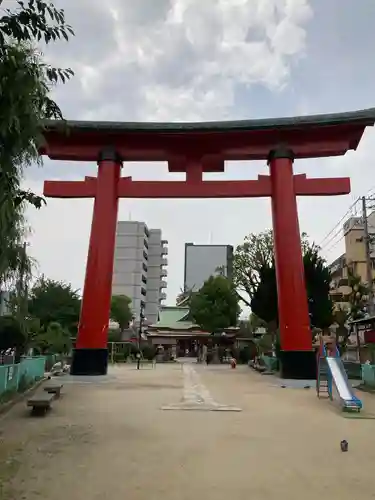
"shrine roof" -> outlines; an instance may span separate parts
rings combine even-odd
[[[196,326],[190,321],[186,319],[189,313],[189,307],[169,306],[163,306],[159,313],[159,319],[157,323],[149,326],[152,328],[163,329],[183,329],[181,330],[189,329]]]
[[[98,152],[108,145],[114,146],[124,161],[168,161],[170,171],[186,171],[186,165],[191,157],[202,161],[203,171],[224,171],[224,161],[233,160],[254,160],[267,159],[270,151],[280,143],[287,144],[294,152],[296,158],[333,156],[345,154],[349,149],[356,149],[366,127],[375,124],[375,107],[369,109],[351,112],[280,118],[269,118],[249,120],[207,122],[167,123],[49,120],[43,123],[43,132],[45,143],[40,152],[54,159],[90,161],[98,159]]]
[[[328,125],[336,125],[354,123],[363,123],[369,125],[373,125],[375,121],[375,108],[367,108],[369,109],[348,112],[312,115],[272,118],[225,121],[191,122],[126,122],[102,121],[48,120],[43,123],[46,130],[58,130],[66,128],[66,127],[72,131],[95,131],[108,132],[112,131],[145,132],[205,132],[241,130],[257,130],[279,128],[299,128],[307,126]]]

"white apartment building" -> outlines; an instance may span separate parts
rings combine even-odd
[[[145,314],[148,323],[153,324],[157,322],[162,301],[166,299],[166,294],[164,290],[167,286],[165,279],[167,276],[167,272],[166,268],[168,263],[167,258],[168,250],[167,245],[167,241],[162,239],[162,234],[160,229],[150,229],[149,233],[149,237],[147,282],[146,299]]]
[[[147,323],[153,323],[157,322],[161,302],[167,297],[163,291],[167,284],[164,279],[167,275],[166,267],[168,263],[165,257],[168,251],[166,246],[167,242],[163,240],[159,229],[149,229],[144,222],[132,221],[119,221],[117,224],[115,254],[112,287],[112,295],[126,294],[132,301],[131,306],[136,323],[140,319],[141,309],[145,310],[144,315],[147,319]]]

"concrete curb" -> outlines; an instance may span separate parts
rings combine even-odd
[[[6,415],[6,414],[13,406],[22,401],[32,394],[48,379],[47,377],[43,377],[42,379],[38,381],[30,388],[23,393],[17,394],[16,394],[14,398],[7,402],[3,404],[0,404],[0,415],[1,417]]]

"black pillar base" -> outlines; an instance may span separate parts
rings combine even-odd
[[[315,380],[317,371],[316,356],[315,351],[280,351],[280,358],[281,372],[280,374],[281,378],[287,379],[310,380]]]
[[[70,371],[71,375],[90,375],[88,376],[107,375],[108,357],[108,349],[84,349],[74,349],[73,354],[72,362]]]

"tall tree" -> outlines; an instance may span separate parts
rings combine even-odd
[[[273,261],[270,263],[265,263],[259,271],[259,282],[253,294],[251,302],[251,309],[254,314],[268,325],[275,324],[275,327],[278,323],[278,306],[277,289],[275,268]]]
[[[244,243],[236,248],[233,259],[233,280],[240,298],[247,306],[251,307],[251,301],[260,282],[260,272],[264,265],[271,265],[273,257],[273,236],[272,229],[258,234],[252,233],[245,237]]]
[[[349,297],[349,317],[348,319],[352,321],[361,319],[366,316],[367,312],[368,288],[361,280],[360,276],[356,275],[353,270],[349,266],[348,271],[348,286],[350,290]],[[359,359],[361,359],[361,344],[360,337],[358,329],[356,329],[357,343],[357,347],[358,351]]]
[[[303,259],[311,325],[323,329],[329,327],[333,321],[333,309],[331,300],[329,295],[330,285],[330,274],[324,260],[319,255],[318,247],[314,245],[308,246],[305,245]],[[278,303],[276,277],[274,262],[270,264],[265,264],[259,273],[259,284],[253,296],[251,303],[252,311],[260,318],[269,323],[273,322],[278,325]]]
[[[251,307],[251,302],[260,282],[260,272],[273,265],[274,253],[273,233],[271,229],[260,233],[252,233],[245,237],[243,245],[238,245],[234,254],[233,265],[233,279],[241,301],[246,305]],[[316,245],[310,244],[306,233],[301,233],[301,245],[303,254],[305,254],[309,248],[315,249]]]
[[[267,323],[252,312],[249,317],[249,321],[250,327],[252,332],[254,332],[259,328],[263,328],[267,327]]]
[[[13,9],[4,9],[3,14],[0,18],[0,91],[1,96],[0,145],[0,282],[4,282],[11,274],[16,272],[14,262],[19,257],[19,249],[25,235],[25,225],[23,217],[25,204],[30,203],[39,209],[44,202],[42,198],[29,191],[22,190],[21,183],[24,169],[33,163],[39,163],[38,148],[40,143],[42,120],[49,118],[63,118],[58,105],[49,97],[50,89],[60,81],[64,82],[72,76],[72,71],[55,68],[44,62],[42,55],[35,46],[42,40],[47,44],[60,39],[67,40],[73,32],[71,27],[65,23],[64,11],[55,8],[51,2],[40,0],[17,0]]]
[[[348,267],[348,286],[350,290],[349,296],[350,312],[350,319],[353,320],[361,319],[365,317],[367,311],[366,308],[368,297],[368,288],[361,280],[360,276],[358,276]]]
[[[132,312],[130,307],[131,299],[125,295],[113,295],[111,301],[111,305],[110,316],[112,320],[118,322],[119,326],[121,332],[127,328],[132,319]]]
[[[330,272],[325,260],[319,254],[319,248],[315,244],[305,248],[303,259],[305,279],[306,284],[311,324],[315,327],[323,329],[327,328],[333,323],[333,304],[330,295],[330,289],[331,277]]]
[[[10,316],[0,316],[0,352],[3,352],[9,349],[15,349],[18,358],[24,352],[27,340],[27,337],[22,327],[18,321],[14,317]]]
[[[50,323],[55,322],[59,323],[63,329],[68,330],[72,335],[76,334],[80,311],[81,301],[77,290],[74,290],[70,284],[49,279],[42,276],[34,285],[31,291],[28,306],[28,310],[31,317],[38,318],[42,329],[46,331]]]
[[[72,343],[71,336],[68,330],[63,328],[58,322],[51,322],[46,329],[42,329],[34,335],[31,344],[35,348],[43,354],[65,354],[69,353],[72,347]]]
[[[339,346],[340,352],[343,353],[346,349],[350,334],[350,330],[348,327],[348,321],[350,317],[350,310],[346,308],[339,307],[334,310],[333,315],[333,323],[335,327],[336,344]]]
[[[219,276],[211,276],[203,285],[200,290],[192,296],[190,304],[190,314],[194,321],[204,330],[213,334],[221,332],[224,329],[232,326],[236,326],[237,320],[240,313],[240,308],[238,304],[238,297],[236,293],[235,288],[231,281],[225,277]]]

